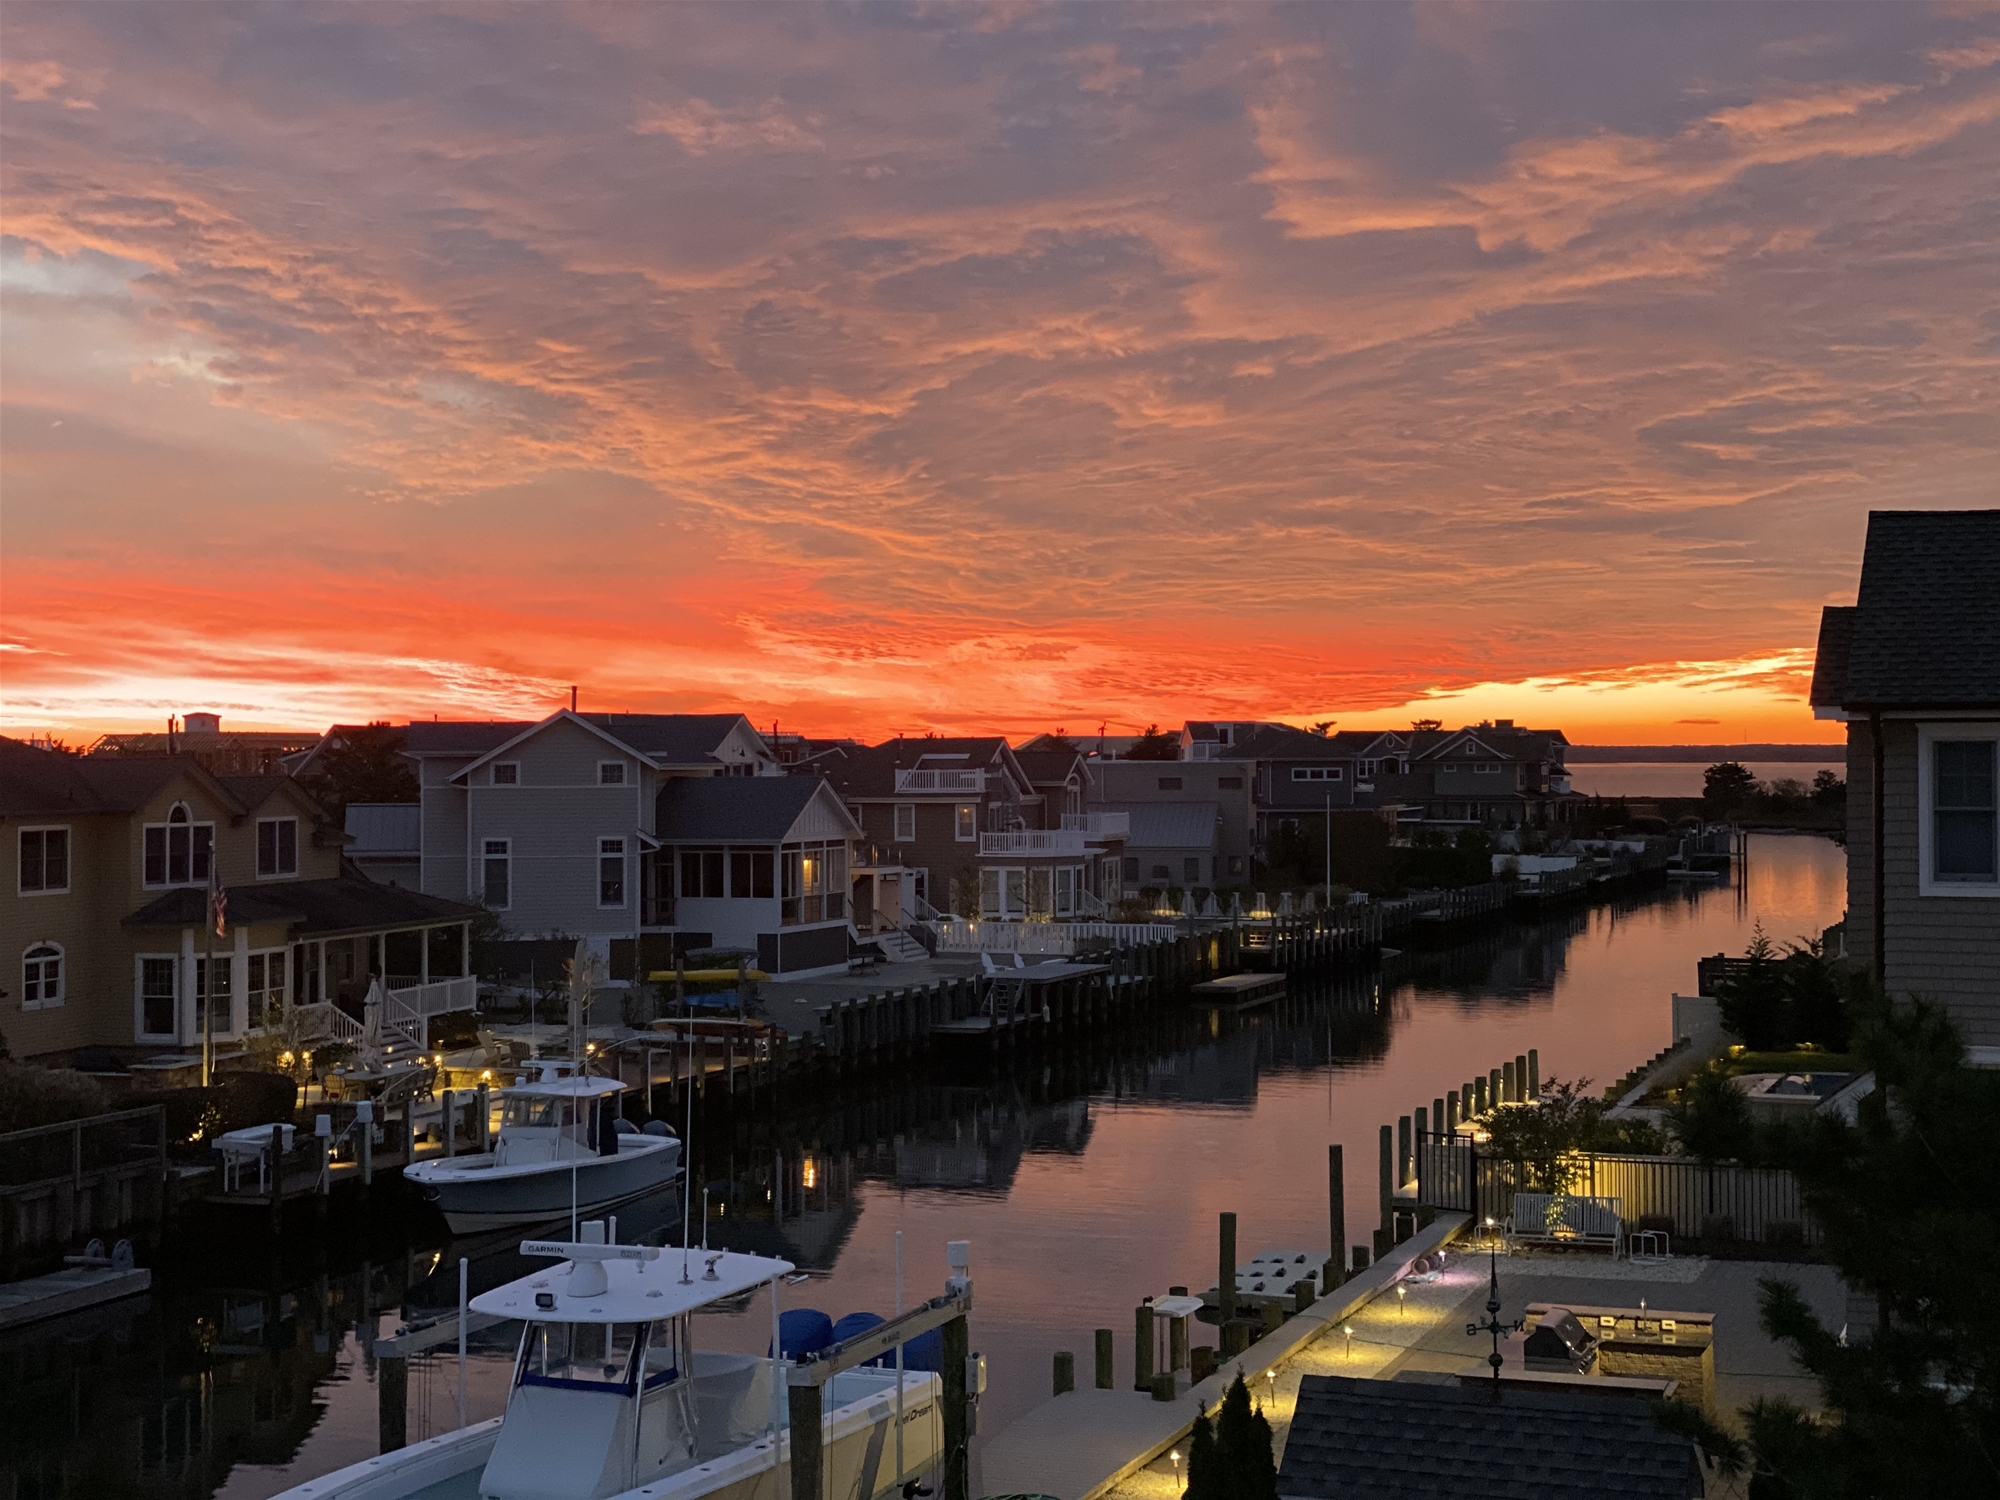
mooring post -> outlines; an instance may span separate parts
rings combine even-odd
[[[379,1452],[385,1454],[404,1448],[407,1444],[407,1412],[408,1360],[405,1355],[377,1355]]]
[[[1350,1263],[1349,1276],[1355,1275],[1366,1269],[1370,1263],[1369,1246],[1356,1244],[1350,1247]]]
[[[1447,1134],[1446,1119],[1446,1099],[1439,1097],[1433,1099],[1431,1109],[1431,1130],[1434,1135],[1441,1136]]]
[[[1328,1181],[1330,1228],[1330,1252],[1336,1262],[1341,1258],[1347,1242],[1344,1209],[1344,1174],[1343,1149],[1340,1144],[1331,1144],[1329,1148]]]
[[[822,1388],[814,1385],[798,1385],[787,1388],[790,1434],[790,1500],[822,1500],[823,1434]],[[952,1377],[948,1361],[943,1376],[947,1395],[945,1418],[947,1469],[949,1475],[950,1434],[952,1430],[950,1396]],[[961,1360],[958,1383],[962,1391],[964,1377]]]
[[[1530,1097],[1539,1098],[1539,1066],[1538,1049],[1529,1049],[1526,1055],[1528,1086]]]
[[[1502,1063],[1501,1072],[1500,1098],[1502,1103],[1516,1103],[1520,1101],[1514,1063],[1509,1060]]]
[[[1445,1104],[1445,1135],[1450,1136],[1455,1135],[1461,1118],[1460,1092],[1454,1089],[1447,1092]]]
[[[1533,1102],[1534,1096],[1528,1086],[1528,1060],[1525,1053],[1517,1055],[1514,1061],[1514,1072],[1516,1095],[1516,1102]]]
[[[477,1087],[477,1125],[476,1138],[478,1151],[483,1155],[491,1151],[491,1098],[489,1085],[482,1083]]]
[[[1496,1108],[1503,1101],[1501,1068],[1489,1069],[1487,1099],[1489,1107]]]
[[[360,1100],[356,1106],[356,1123],[359,1133],[360,1176],[363,1187],[372,1186],[373,1166],[373,1100]]]
[[[454,1112],[455,1092],[449,1088],[441,1091],[441,1138],[444,1157],[448,1159],[456,1157],[456,1137]]]
[[[942,1500],[969,1500],[969,1455],[970,1417],[968,1381],[970,1354],[968,1321],[962,1316],[947,1322],[942,1331],[942,1350],[944,1397],[943,1425],[944,1447],[943,1461],[944,1481]]]
[[[1134,1388],[1141,1391],[1151,1391],[1154,1363],[1154,1311],[1151,1300],[1147,1299],[1135,1311]]]
[[[1412,1117],[1407,1114],[1398,1117],[1395,1189],[1399,1195],[1411,1175],[1412,1149]]]
[[[1379,1130],[1379,1228],[1385,1230],[1390,1226],[1394,1189],[1394,1152],[1395,1146],[1392,1127],[1384,1123]]]
[[[1053,1394],[1057,1396],[1075,1391],[1075,1359],[1073,1351],[1057,1351],[1053,1358]]]
[[[1223,1325],[1235,1316],[1237,1308],[1236,1289],[1236,1241],[1237,1219],[1235,1212],[1221,1212],[1219,1222],[1218,1272],[1218,1307]]]
[[[269,1230],[274,1238],[281,1234],[284,1197],[283,1162],[283,1134],[281,1125],[273,1125],[267,1150],[268,1160],[268,1180],[270,1189],[269,1208]]]
[[[1111,1329],[1096,1329],[1094,1335],[1094,1351],[1095,1359],[1094,1388],[1107,1390],[1115,1388],[1113,1333]]]

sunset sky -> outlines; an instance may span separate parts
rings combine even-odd
[[[1133,730],[1190,717],[1333,718],[1346,727],[1509,714],[1589,742],[1832,738],[1802,705],[1819,606],[1851,601],[1868,509],[1993,505],[2000,399],[2000,10],[1969,6],[1319,5],[11,5],[0,12],[1,725],[81,737],[207,708],[238,728],[416,716],[540,716],[579,684],[586,709],[721,710],[816,733]]]

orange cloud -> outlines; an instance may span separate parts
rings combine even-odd
[[[1283,716],[1562,711],[1597,735],[1664,738],[1697,716],[1782,739],[1816,734],[1797,696],[1819,604],[1848,593],[1867,507],[1982,503],[1995,459],[1990,184],[2000,166],[2000,46],[1985,18],[1900,10],[1873,29],[1763,10],[1655,27],[1635,49],[1629,11],[1433,14],[1066,8],[838,12],[581,8],[478,13],[419,7],[272,11],[239,28],[200,13],[163,34],[153,11],[11,8],[0,166],[6,504],[4,722],[59,727],[145,721],[204,696],[267,720],[521,710],[580,683],[614,707],[732,707],[842,731]]]

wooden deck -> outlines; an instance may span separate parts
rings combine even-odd
[[[152,1271],[142,1268],[118,1269],[106,1266],[81,1266],[0,1286],[0,1330],[71,1313],[148,1291],[152,1283]]]
[[[1264,972],[1230,975],[1194,985],[1191,992],[1197,1002],[1215,1009],[1246,1010],[1270,1003],[1285,994],[1287,982],[1286,974]]]

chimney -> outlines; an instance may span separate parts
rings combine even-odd
[[[574,714],[577,710],[578,702],[578,688],[572,684],[570,691],[570,711]]]

